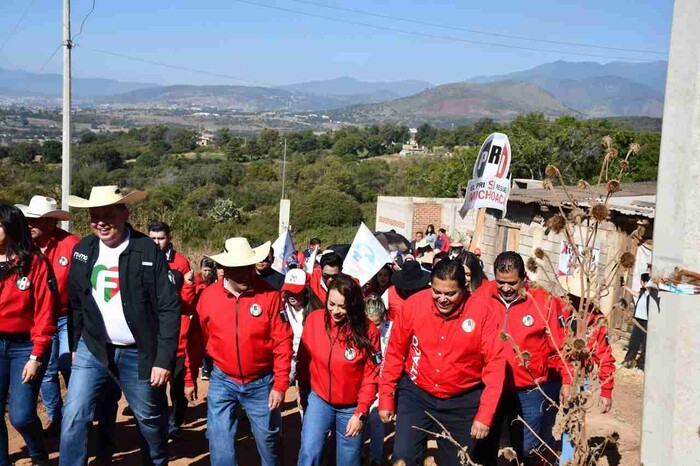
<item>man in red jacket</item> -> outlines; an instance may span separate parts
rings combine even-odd
[[[175,249],[172,243],[170,226],[166,223],[161,221],[154,221],[149,226],[148,235],[164,253],[170,269],[174,272],[179,272],[182,276],[182,282],[179,287],[179,291],[181,302],[181,320],[177,354],[175,365],[170,382],[170,398],[172,406],[169,421],[169,436],[177,435],[184,421],[188,398],[196,399],[196,390],[192,390],[193,386],[189,385],[190,389],[186,390],[186,374],[187,370],[185,364],[186,352],[194,346],[187,344],[191,334],[200,328],[196,325],[190,325],[195,312],[194,305],[196,294],[194,276],[187,258]],[[201,342],[201,338],[194,337]]]
[[[486,310],[499,321],[501,337],[505,340],[504,353],[506,357],[506,379],[503,393],[489,438],[478,445],[477,462],[484,464],[496,464],[501,430],[510,430],[511,444],[525,465],[536,464],[538,456],[532,451],[541,447],[541,443],[528,427],[516,419],[519,415],[537,435],[542,437],[542,420],[548,403],[540,389],[547,380],[550,357],[561,352],[565,335],[563,326],[558,318],[563,309],[563,302],[541,288],[530,288],[526,283],[525,265],[521,256],[515,252],[507,251],[498,255],[494,263],[495,280],[479,288],[470,299],[470,304]],[[562,381],[561,398],[566,399],[570,391],[571,374],[568,365],[560,364]]]
[[[68,341],[67,314],[68,306],[68,296],[67,283],[73,248],[81,239],[57,227],[58,220],[71,220],[71,214],[58,208],[57,201],[53,198],[41,196],[32,196],[29,205],[17,205],[27,219],[32,239],[49,261],[56,280],[59,301],[57,331],[53,337],[50,355],[41,386],[42,400],[45,406],[49,422],[45,428],[46,433],[50,435],[58,434],[61,422],[62,403],[59,378],[59,372],[63,376],[66,387],[69,381],[71,366],[71,356]]]
[[[233,439],[237,430],[236,408],[240,402],[248,415],[263,466],[276,466],[279,462],[280,414],[279,409],[289,384],[292,354],[292,330],[283,311],[280,294],[255,274],[255,265],[266,257],[270,249],[270,241],[253,250],[245,238],[231,238],[226,241],[223,253],[211,257],[223,270],[223,279],[205,289],[201,294],[197,307],[208,354],[214,362],[209,385],[207,409],[208,436],[212,466],[234,466],[236,461]]]
[[[409,466],[420,464],[427,442],[427,435],[413,426],[440,433],[441,429],[427,414],[433,415],[470,454],[477,440],[485,438],[489,432],[502,390],[505,370],[503,343],[498,337],[499,320],[484,307],[474,306],[467,302],[466,281],[463,266],[454,260],[442,260],[433,268],[430,289],[418,292],[405,302],[394,320],[380,380],[379,399],[379,415],[383,422],[389,422],[396,411],[396,432],[393,461],[402,460]],[[444,439],[437,439],[441,465],[461,465],[456,447]]]
[[[311,275],[309,285],[312,290],[321,301],[322,303],[326,303],[328,292],[328,287],[333,278],[341,274],[343,263],[343,257],[335,252],[331,251],[323,254],[320,261],[320,269],[315,269]]]

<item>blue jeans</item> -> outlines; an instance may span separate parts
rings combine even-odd
[[[33,347],[32,341],[12,341],[0,339],[0,415],[3,420],[0,424],[0,466],[7,466],[11,465],[8,452],[8,434],[5,419],[6,406],[9,406],[9,419],[11,424],[21,435],[26,443],[29,454],[34,460],[48,459],[47,452],[43,439],[42,425],[37,415],[37,402],[41,378],[41,373],[32,383],[22,384],[22,372],[31,354]]]
[[[41,386],[41,390],[42,400],[46,408],[49,419],[60,423],[62,406],[59,377],[59,372],[61,373],[67,386],[69,382],[71,367],[71,355],[68,342],[67,319],[66,315],[58,318],[57,325],[57,332],[52,338],[52,345],[49,359]]]
[[[237,465],[234,443],[238,422],[236,415],[236,409],[239,403],[246,411],[261,460],[262,466],[274,466],[279,464],[280,427],[281,416],[279,410],[271,412],[268,408],[269,397],[273,383],[272,374],[248,383],[242,384],[235,382],[215,365],[211,373],[207,399],[207,433],[210,449],[210,461],[212,466],[233,466]]]
[[[542,438],[550,447],[555,448],[556,444],[562,439],[555,439],[553,433],[553,429],[556,422],[556,417],[558,413],[558,406],[553,406],[547,401],[545,401],[544,410],[541,427],[541,434]],[[552,375],[543,385],[542,388],[549,398],[551,398],[554,402],[558,402],[562,383],[560,380],[552,380]]]
[[[375,462],[381,464],[383,451],[385,432],[385,428],[383,423],[379,417],[378,408],[376,407],[371,409],[369,416],[370,444],[370,460],[373,464]]]
[[[517,391],[517,396],[518,400],[517,411],[531,428],[541,436],[542,432],[542,423],[545,410],[547,405],[542,392],[536,389],[522,390]],[[528,428],[521,423],[516,423],[516,427],[522,430],[522,456],[528,457],[531,451],[541,446],[541,442],[537,438]]]
[[[88,432],[93,420],[97,403],[103,398],[103,391],[111,385],[110,376],[119,385],[135,415],[143,438],[147,444],[151,462],[155,465],[166,465],[168,461],[166,449],[167,443],[167,427],[168,417],[167,400],[164,387],[156,388],[152,387],[149,379],[139,380],[138,375],[138,351],[134,348],[109,347],[109,368],[101,364],[88,349],[82,339],[78,345],[64,407],[61,432],[59,464],[63,466],[84,465],[87,456]]]
[[[322,459],[325,442],[331,429],[335,429],[336,447],[336,459],[335,464],[346,466],[360,466],[362,459],[363,432],[354,437],[347,437],[345,434],[348,422],[356,410],[356,406],[350,406],[336,407],[326,402],[317,395],[312,390],[308,397],[308,404],[304,414],[304,419],[302,428],[301,447],[297,466],[318,466],[322,463]]]

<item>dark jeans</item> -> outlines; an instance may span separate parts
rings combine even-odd
[[[471,428],[478,409],[483,387],[477,387],[463,394],[447,399],[436,398],[418,387],[405,376],[397,386],[397,403],[396,424],[393,461],[403,460],[407,466],[421,465],[429,435],[416,429],[413,425],[433,432],[441,432],[440,428],[425,412],[429,413],[442,423],[460,445],[468,447],[468,454],[472,455],[475,441],[471,436]],[[440,466],[459,466],[458,450],[455,446],[443,439],[437,439]]]
[[[167,442],[167,400],[164,388],[153,388],[149,379],[138,379],[138,349],[111,347],[109,355],[109,369],[101,364],[88,349],[83,340],[80,340],[73,364],[72,373],[64,407],[61,432],[59,464],[67,466],[84,465],[87,457],[88,431],[94,417],[97,403],[103,400],[104,390],[110,387],[110,378],[114,377],[119,384],[136,418],[140,432],[148,445],[149,461],[156,465],[167,465],[168,459],[166,450]],[[105,417],[112,416],[111,412],[104,412]]]
[[[641,350],[640,360],[643,366],[643,363],[645,358],[646,340],[646,333],[648,322],[647,320],[635,319],[636,321],[644,330],[640,329],[637,325],[634,325],[631,334],[628,349],[624,359],[625,362],[630,362],[636,360],[637,354]]]
[[[247,413],[260,457],[262,466],[275,466],[279,465],[280,427],[280,410],[269,411],[268,402],[274,379],[271,374],[245,384],[241,384],[234,381],[217,367],[213,366],[207,398],[207,433],[210,450],[210,461],[212,466],[233,466],[237,465],[234,441],[238,425],[236,409],[240,404]],[[248,464],[251,458],[245,458],[244,464]]]
[[[519,415],[540,437],[542,436],[544,415],[547,404],[543,394],[537,389],[523,389],[515,391],[504,391],[501,398],[490,432],[486,439],[479,442],[476,449],[476,462],[485,466],[498,464],[498,451],[500,446],[505,445],[512,446],[521,461],[527,466],[535,463],[538,457],[531,452],[535,449],[542,448],[540,442],[530,430],[520,421],[515,420]]]
[[[47,415],[51,421],[61,423],[62,402],[60,388],[59,373],[63,376],[66,386],[68,386],[70,376],[71,364],[71,355],[68,343],[67,316],[60,316],[57,321],[57,332],[52,338],[52,344],[51,351],[41,386],[41,390],[42,400],[46,408]]]
[[[184,393],[185,385],[185,358],[181,357],[176,360],[175,366],[170,383],[170,396],[172,405],[169,420],[169,433],[173,433],[179,431],[184,422],[186,410],[188,403]]]
[[[24,439],[30,455],[34,461],[48,460],[47,451],[44,444],[42,426],[37,414],[37,400],[42,378],[41,372],[31,383],[26,384],[22,383],[22,376],[23,370],[30,357],[33,347],[32,341],[13,341],[0,339],[0,414],[3,420],[0,424],[0,466],[7,466],[11,465],[8,452],[8,433],[5,418],[5,409],[9,407],[9,421]]]

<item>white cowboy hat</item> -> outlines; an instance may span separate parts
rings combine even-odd
[[[225,243],[224,252],[210,257],[216,263],[224,267],[241,267],[253,265],[262,261],[268,256],[271,246],[271,242],[269,241],[255,248],[252,249],[247,239],[243,237],[228,238]]]
[[[54,198],[36,195],[31,198],[29,205],[18,204],[14,205],[21,210],[26,218],[53,218],[61,220],[69,220],[73,217],[69,212],[58,209],[58,203]]]
[[[560,285],[564,290],[567,293],[580,298],[583,293],[581,285],[582,285],[581,278],[581,270],[579,266],[574,272],[573,275],[566,275],[558,277],[558,281]],[[595,298],[598,292],[597,285],[597,271],[595,270],[590,273],[596,278],[596,283],[587,286],[589,279],[584,277],[584,287],[590,288],[587,291],[591,298]],[[606,287],[600,291],[600,298],[606,297],[610,291],[608,287]]]
[[[146,197],[146,193],[142,191],[133,191],[123,196],[119,187],[114,185],[110,186],[96,186],[92,188],[89,199],[85,199],[74,195],[69,195],[68,202],[71,207],[82,208],[90,208],[107,206],[119,204],[125,204],[142,201]]]

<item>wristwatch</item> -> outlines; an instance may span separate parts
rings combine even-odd
[[[367,418],[366,414],[363,413],[358,415],[358,419],[364,424],[365,423]]]
[[[29,359],[36,362],[40,365],[42,364],[42,362],[40,358],[38,356],[34,355],[30,355],[30,357]]]

